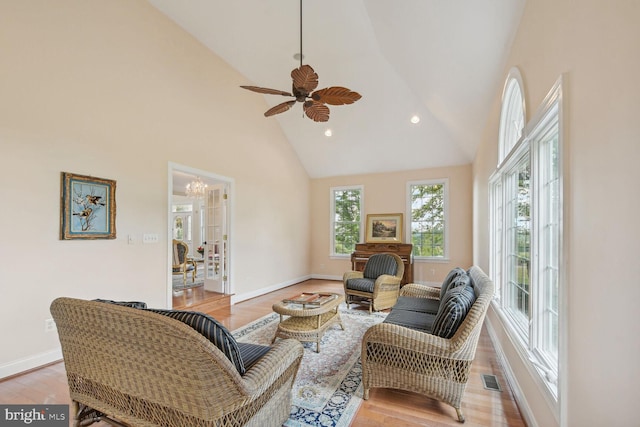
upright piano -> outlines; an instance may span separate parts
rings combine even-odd
[[[352,271],[363,271],[366,262],[370,256],[379,253],[395,253],[401,258],[404,264],[404,273],[401,285],[413,282],[413,269],[412,244],[392,243],[357,243],[354,251],[351,255]]]

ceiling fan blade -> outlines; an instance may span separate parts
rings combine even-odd
[[[361,99],[361,95],[358,93],[344,87],[337,87],[330,87],[316,91],[311,96],[312,99],[318,102],[333,105],[338,105],[351,104],[360,99]]]
[[[287,111],[298,101],[295,100],[291,100],[293,101],[288,101],[277,105],[266,111],[264,114],[265,117],[269,117]]]
[[[315,72],[311,66],[305,64],[300,67],[295,69],[291,71],[291,76],[293,80],[293,87],[299,91],[303,92],[307,95],[317,88],[318,84],[318,76]]]
[[[285,96],[293,96],[291,93],[274,89],[265,88],[253,86],[239,86],[242,88],[259,93],[268,94],[280,95]]]
[[[303,104],[303,108],[306,115],[311,119],[316,122],[327,122],[329,119],[330,110],[326,105],[316,101],[305,101]]]

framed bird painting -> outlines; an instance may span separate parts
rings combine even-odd
[[[115,199],[116,181],[71,173],[61,172],[61,227],[60,240],[83,239],[116,239],[115,219],[116,213],[116,204]]]

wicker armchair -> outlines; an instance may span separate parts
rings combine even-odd
[[[376,311],[383,310],[391,307],[396,303],[400,290],[400,285],[404,272],[404,264],[401,258],[397,254],[391,253],[380,253],[371,256],[367,261],[363,271],[352,271],[344,273],[343,278],[344,289],[347,307],[356,300],[360,301],[365,300],[369,302],[369,311],[375,310]]]
[[[470,268],[470,275],[474,283],[474,289],[477,297],[470,310],[453,336],[448,339],[413,329],[389,323],[384,323],[373,326],[364,334],[362,346],[362,363],[364,399],[368,399],[370,388],[392,388],[416,392],[444,402],[455,408],[460,422],[464,422],[464,416],[461,409],[461,402],[468,379],[472,362],[475,356],[477,344],[485,315],[494,293],[494,284],[479,267]],[[402,288],[401,295],[437,299],[441,296],[439,288],[409,283]]]
[[[289,417],[291,406],[291,390],[303,353],[302,345],[294,340],[279,340],[241,376],[234,364],[209,340],[185,323],[158,313],[99,302],[58,297],[51,305],[51,311],[57,326],[72,400],[75,411],[74,426],[87,425],[100,420],[118,425],[171,427],[176,426],[280,426]]]

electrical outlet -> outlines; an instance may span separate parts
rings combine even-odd
[[[45,332],[51,332],[56,331],[56,325],[54,320],[52,319],[46,319],[45,322]]]
[[[143,234],[143,244],[158,243],[159,241],[159,235],[154,233],[145,233],[147,234]]]
[[[135,244],[136,238],[135,240],[135,235],[131,234],[129,235],[128,236],[128,244]]]

